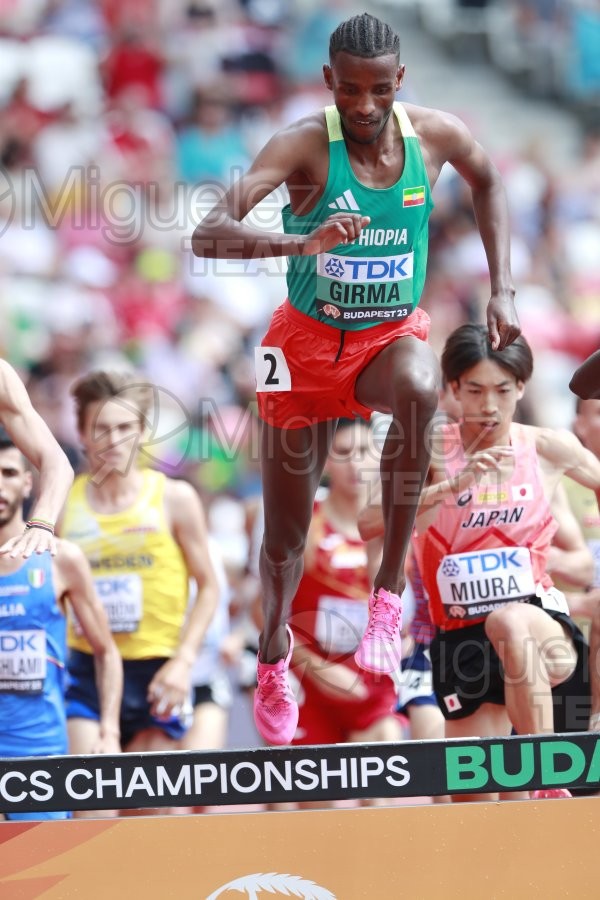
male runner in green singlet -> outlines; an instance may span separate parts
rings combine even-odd
[[[268,742],[283,744],[292,740],[299,712],[286,678],[292,648],[287,616],[302,573],[302,557],[316,492],[338,417],[358,415],[368,419],[373,409],[393,414],[381,461],[385,538],[381,566],[375,578],[368,627],[356,653],[357,664],[372,671],[389,672],[399,666],[401,597],[404,586],[404,562],[422,484],[430,462],[426,431],[436,408],[439,385],[438,364],[427,340],[429,317],[418,306],[425,276],[431,191],[445,162],[449,162],[470,185],[476,218],[489,264],[491,293],[486,316],[492,347],[502,350],[520,334],[509,262],[509,225],[505,195],[497,169],[461,121],[443,112],[395,102],[405,74],[399,62],[399,37],[388,25],[365,13],[341,23],[331,36],[324,78],[336,104],[304,118],[274,135],[251,166],[196,228],[191,242],[195,255],[213,258],[242,259],[289,256],[289,299],[277,310],[256,357],[259,410],[262,421],[262,462],[265,526],[260,565],[263,588],[264,628],[260,639],[255,714],[258,729]],[[284,233],[265,232],[241,223],[252,208],[283,184],[291,200],[283,213]]]

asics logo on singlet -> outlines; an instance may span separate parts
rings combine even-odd
[[[350,189],[347,189],[338,197],[332,202],[328,204],[328,207],[335,210],[344,210],[359,211],[359,206],[354,197]]]

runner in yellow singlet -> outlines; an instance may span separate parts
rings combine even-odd
[[[90,470],[76,479],[66,505],[61,534],[81,547],[92,566],[97,593],[105,606],[114,638],[124,661],[124,691],[121,715],[121,738],[124,751],[174,750],[185,731],[191,693],[191,669],[217,602],[217,585],[209,555],[204,513],[198,495],[191,485],[137,465],[145,418],[152,400],[152,389],[141,377],[97,371],[84,376],[73,386],[79,432]],[[90,649],[80,630],[76,619],[71,620],[69,633],[71,685],[67,694],[71,753],[89,753],[98,729],[98,702],[92,675]],[[190,578],[197,583],[196,600],[186,615]]]

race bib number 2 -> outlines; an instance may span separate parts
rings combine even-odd
[[[255,361],[257,392],[278,391],[291,391],[291,377],[288,365],[283,352],[281,348],[260,346],[255,348]]]

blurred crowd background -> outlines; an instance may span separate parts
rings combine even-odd
[[[600,343],[600,3],[581,0],[389,0],[377,3],[330,0],[326,7],[311,0],[0,0],[0,352],[21,372],[35,404],[77,466],[81,463],[69,388],[75,377],[94,367],[134,367],[156,384],[157,417],[145,451],[170,474],[182,474],[197,485],[207,506],[211,531],[221,546],[232,582],[244,575],[249,549],[245,505],[260,493],[254,408],[253,352],[274,309],[285,296],[285,263],[281,260],[232,264],[194,260],[189,249],[192,230],[217,196],[277,128],[331,101],[321,82],[329,35],[343,18],[368,9],[398,28],[409,71],[400,99],[441,107],[461,115],[492,153],[505,178],[511,207],[514,269],[523,328],[535,351],[537,371],[521,415],[535,424],[570,427],[574,407],[567,383],[577,364]],[[433,315],[433,344],[439,351],[448,332],[467,319],[481,320],[488,290],[487,268],[466,189],[450,170],[443,173],[434,195],[429,272],[423,304]],[[278,228],[281,196],[263,202],[254,219],[270,229]],[[540,133],[517,112],[531,108],[552,125]],[[481,98],[483,78],[495,91]]]

